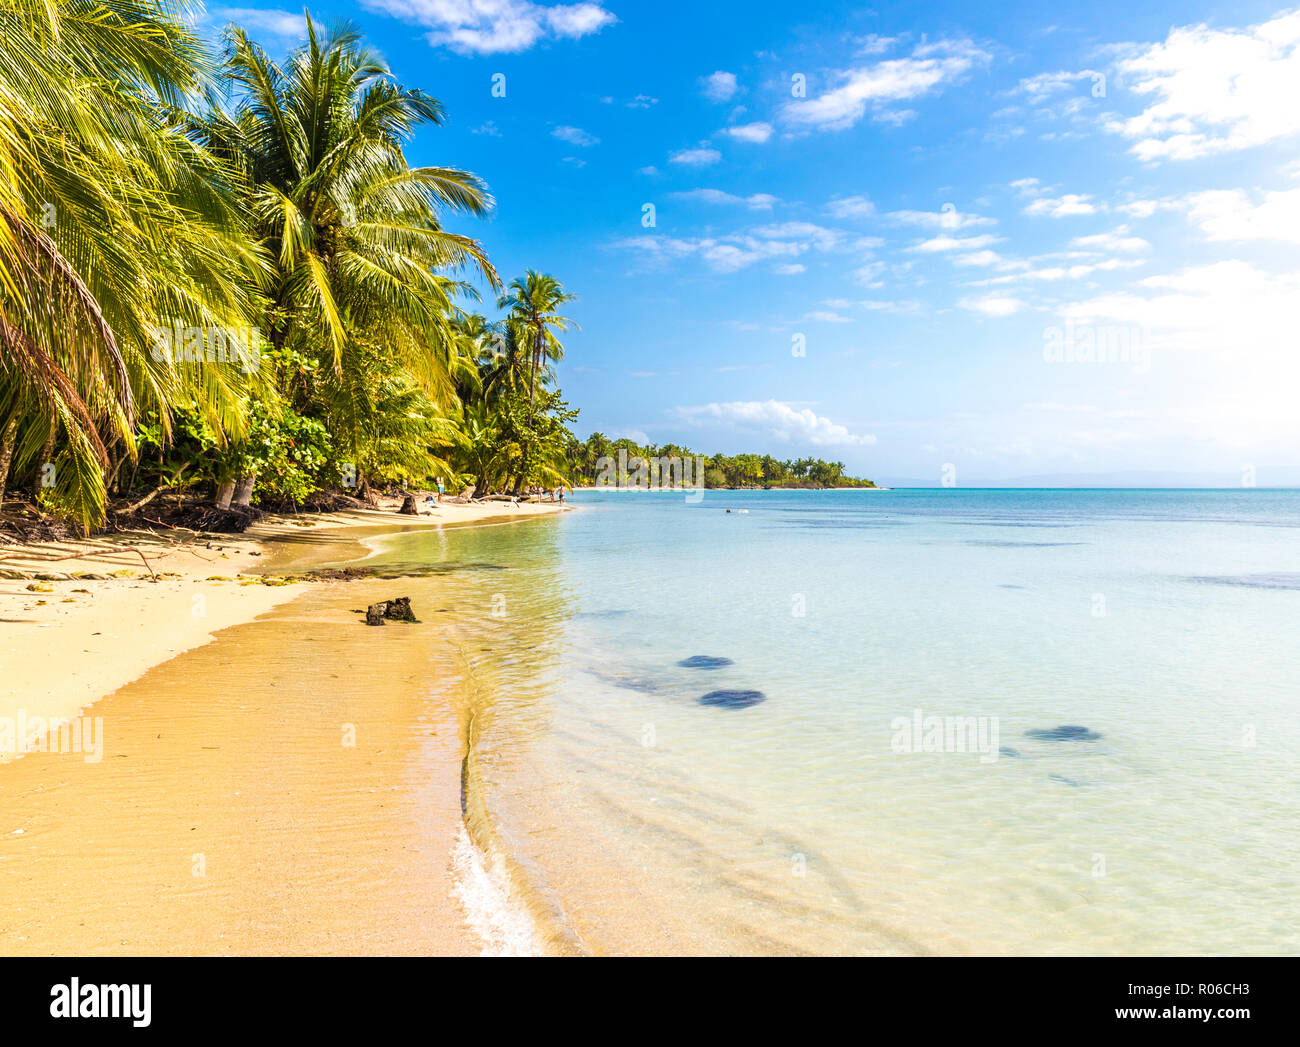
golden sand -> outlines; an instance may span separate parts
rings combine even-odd
[[[273,521],[244,536],[174,547],[144,536],[65,548],[8,549],[2,566],[63,572],[136,570],[175,573],[179,578],[51,582],[54,593],[33,593],[22,580],[0,580],[1,717],[99,717],[101,752],[33,752],[0,766],[0,954],[446,954],[478,951],[452,892],[451,856],[461,827],[460,780],[464,732],[455,691],[462,685],[449,628],[432,625],[364,630],[351,610],[395,594],[391,580],[280,586],[206,580],[247,571],[342,559],[358,549],[339,528],[421,527],[522,518],[554,507],[453,506],[419,519],[367,512]]]

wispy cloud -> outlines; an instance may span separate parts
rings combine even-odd
[[[807,408],[798,409],[788,402],[769,400],[761,401],[714,403],[697,406],[684,406],[671,409],[669,413],[682,422],[696,426],[717,426],[760,433],[783,442],[821,446],[855,446],[875,444],[876,436],[868,434],[853,434],[845,426],[837,424]]]
[[[770,194],[753,194],[743,197],[712,188],[700,188],[671,194],[673,198],[691,200],[718,205],[743,205],[752,210],[770,211],[775,203],[779,203],[778,198]]]
[[[870,111],[873,118],[887,120],[905,118],[911,113],[899,113],[888,108],[892,103],[919,98],[957,80],[991,56],[968,40],[942,40],[917,46],[909,57],[882,61],[833,73],[836,86],[817,97],[788,102],[780,109],[783,120],[793,127],[826,130],[839,130],[855,125]]]
[[[771,124],[764,122],[754,122],[749,124],[735,125],[727,128],[720,132],[739,141],[758,144],[767,142],[773,134],[773,129]]]
[[[704,96],[709,100],[716,103],[722,103],[730,100],[738,93],[739,87],[736,75],[730,72],[720,70],[700,79],[701,89]]]
[[[582,147],[590,147],[599,143],[599,138],[580,128],[573,126],[559,126],[552,130],[552,136],[568,143]]]
[[[721,154],[718,150],[706,147],[679,150],[669,155],[669,159],[672,163],[689,166],[708,166],[721,161]]]
[[[554,5],[534,3],[529,0],[361,0],[366,7],[427,28],[429,43],[463,53],[486,54],[523,52],[544,39],[574,39],[595,33],[617,21],[616,17],[596,2]]]

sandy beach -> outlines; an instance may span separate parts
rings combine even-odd
[[[7,954],[197,954],[474,953],[479,949],[452,894],[451,864],[461,829],[459,781],[464,732],[450,694],[459,685],[452,623],[384,630],[385,649],[375,652],[352,609],[395,594],[400,581],[285,582],[280,574],[365,555],[364,538],[394,531],[523,521],[561,510],[558,505],[444,505],[416,518],[378,510],[267,519],[241,536],[131,533],[73,543],[6,547],[0,563],[0,617],[4,673],[0,716],[9,734],[0,776],[0,950]],[[45,733],[50,721],[71,720],[59,745]]]

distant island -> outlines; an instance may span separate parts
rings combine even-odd
[[[571,440],[566,450],[569,474],[575,487],[616,486],[637,486],[634,473],[646,471],[646,463],[679,462],[702,462],[703,487],[713,489],[784,489],[877,488],[872,480],[847,475],[845,464],[811,457],[780,461],[769,454],[743,453],[736,455],[702,455],[681,445],[640,445],[627,438],[611,439],[596,431],[584,441]]]

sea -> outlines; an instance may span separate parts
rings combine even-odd
[[[466,908],[487,952],[754,955],[1035,955],[1296,954],[1300,944],[1300,492],[1288,490],[944,490],[575,492],[569,513],[508,525],[401,533],[379,540],[368,564],[390,571],[429,570],[421,600],[454,610],[466,687],[465,835],[456,858]]]

